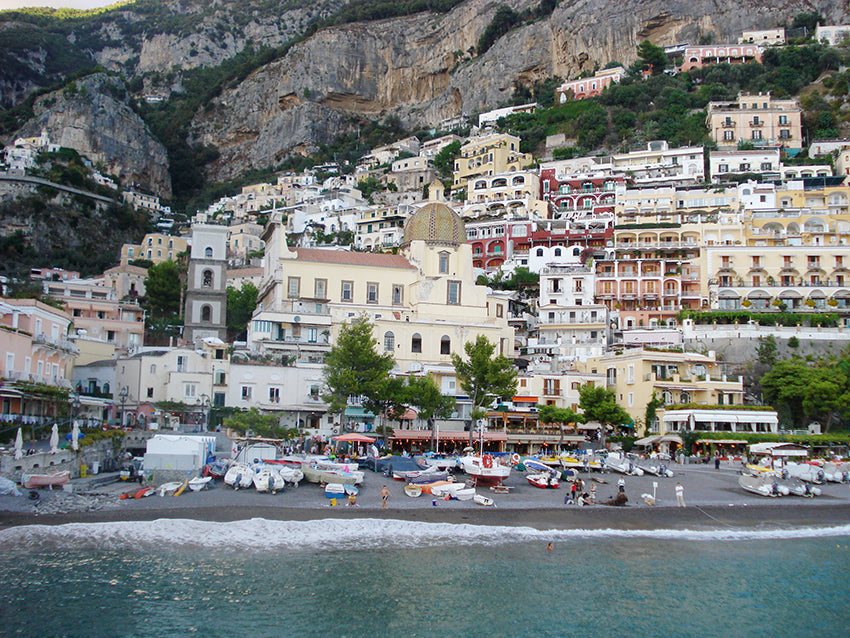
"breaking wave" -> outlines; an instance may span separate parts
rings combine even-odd
[[[162,519],[145,522],[75,523],[54,526],[44,525],[29,525],[0,530],[0,543],[6,552],[51,549],[100,550],[171,548],[191,548],[239,551],[302,550],[306,551],[387,549],[444,546],[498,544],[541,541],[563,541],[595,539],[650,539],[701,542],[726,542],[850,536],[850,525],[762,530],[740,529],[690,530],[668,529],[646,530],[601,529],[541,530],[525,527],[416,522],[365,518],[353,520],[327,519],[303,522],[254,519],[232,522],[211,522],[183,519]]]

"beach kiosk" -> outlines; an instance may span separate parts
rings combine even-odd
[[[170,435],[158,434],[150,438],[147,442],[143,468],[147,471],[158,470],[193,471],[201,469],[215,450],[215,436]]]
[[[807,458],[809,454],[809,449],[805,446],[793,443],[773,442],[759,443],[748,445],[748,453],[752,463],[753,457],[767,457],[770,461],[770,467],[773,469],[785,469],[786,461],[790,458],[798,459],[801,458]]]

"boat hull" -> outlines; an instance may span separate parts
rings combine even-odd
[[[53,474],[22,474],[22,487],[29,489],[44,487],[60,486],[68,483],[70,479],[70,471],[64,471]]]

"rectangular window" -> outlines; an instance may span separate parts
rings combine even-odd
[[[504,309],[502,304],[496,304],[496,314],[497,318],[502,318],[504,315]]]
[[[399,285],[393,285],[392,290],[392,305],[401,305],[403,302],[403,286]]]
[[[186,357],[182,356],[178,356],[177,359],[177,372],[185,372],[186,362]]]
[[[184,398],[190,399],[194,399],[197,395],[197,384],[193,383],[184,383]]]
[[[346,302],[353,302],[353,281],[343,281],[341,284],[341,301]]]
[[[461,282],[457,281],[448,281],[447,300],[448,305],[460,305],[461,293]]]
[[[315,289],[314,294],[316,299],[326,299],[327,287],[327,279],[315,279]]]
[[[439,253],[439,271],[442,275],[448,273],[449,267],[449,257],[448,253]]]
[[[287,294],[288,298],[298,298],[300,295],[300,277],[289,277],[287,287]]]
[[[148,387],[146,391],[147,397],[148,398],[153,398],[154,394],[154,390],[152,387]]]
[[[791,138],[790,130],[786,129],[780,129],[780,139],[782,139],[786,140]]]
[[[247,401],[251,400],[252,396],[252,386],[241,386],[241,397],[243,401]]]
[[[378,304],[378,284],[370,281],[367,285],[367,303],[374,304]]]
[[[762,131],[760,130],[753,130],[752,133],[752,139],[754,140],[758,140],[762,139]]]
[[[724,141],[734,141],[734,132],[729,130],[725,131],[724,132]]]
[[[274,403],[280,403],[280,388],[276,387],[269,387],[269,402]]]

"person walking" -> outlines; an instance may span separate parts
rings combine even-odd
[[[675,488],[676,499],[677,503],[677,507],[685,507],[684,494],[684,489],[680,482],[677,482]]]
[[[719,470],[720,466],[720,458],[719,456],[715,456],[714,460],[715,470]]]
[[[382,509],[388,509],[388,500],[390,496],[390,493],[386,485],[383,485],[381,490],[380,495],[382,499]]]
[[[618,485],[618,489],[620,493],[625,493],[625,482],[624,477],[621,476],[618,480],[617,485]]]

